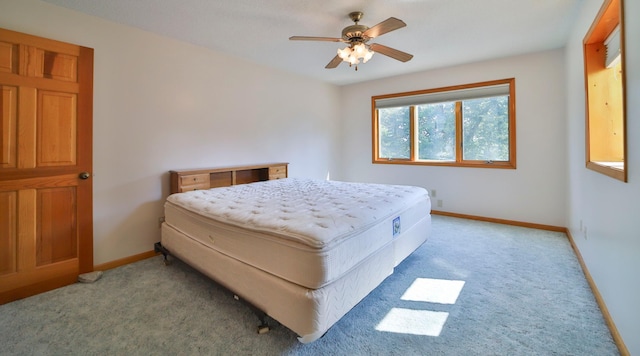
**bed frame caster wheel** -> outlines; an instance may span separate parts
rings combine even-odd
[[[171,262],[168,258],[169,254],[170,254],[168,250],[159,242],[156,242],[154,245],[154,252],[157,253],[161,253],[163,256],[163,258],[165,266],[169,266],[171,263]]]
[[[233,297],[236,300],[245,302],[249,307],[255,314],[259,320],[259,324],[257,329],[257,333],[260,334],[265,334],[269,332],[270,328],[267,322],[267,314],[252,304],[241,299],[238,295],[234,294]]]

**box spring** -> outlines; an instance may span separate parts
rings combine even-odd
[[[191,266],[227,288],[288,328],[299,336],[299,341],[305,343],[314,341],[323,335],[334,324],[382,282],[386,278],[393,273],[394,266],[398,264],[397,257],[413,251],[425,241],[425,232],[430,230],[431,219],[427,216],[414,225],[412,229],[406,230],[392,243],[385,246],[363,260],[341,278],[319,289],[311,289],[295,284],[223,254],[213,249],[165,224],[162,228],[162,243],[171,253]]]

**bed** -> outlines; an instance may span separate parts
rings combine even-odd
[[[316,340],[392,273],[395,267],[428,239],[431,226],[429,194],[420,187],[291,178],[284,178],[223,187],[170,194],[165,203],[165,215],[160,242],[162,251],[175,256],[227,288],[240,298],[296,333],[300,342],[307,343]]]

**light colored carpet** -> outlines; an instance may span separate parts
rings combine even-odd
[[[558,233],[433,215],[433,236],[397,268],[396,272],[329,330],[324,337],[311,344],[300,344],[292,332],[269,318],[273,330],[266,334],[257,334],[258,319],[246,305],[233,299],[233,295],[176,259],[171,266],[165,267],[160,256],[105,272],[101,279],[92,284],[76,284],[15,302],[0,306],[0,355],[11,355],[618,355],[617,350],[566,236]]]

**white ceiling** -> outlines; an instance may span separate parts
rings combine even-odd
[[[208,48],[250,61],[340,85],[465,63],[556,48],[564,46],[581,0],[307,0],[43,0],[50,3]],[[324,69],[325,65],[336,55],[336,49],[346,46],[342,43],[325,42],[289,41],[291,35],[329,37],[340,37],[343,28],[353,24],[347,15],[353,11],[363,11],[365,16],[359,23],[370,27],[390,17],[395,17],[404,21],[408,26],[372,39],[369,43],[379,43],[414,55],[412,60],[405,64],[377,53],[368,63],[359,65],[357,73],[344,62],[334,69]]]

